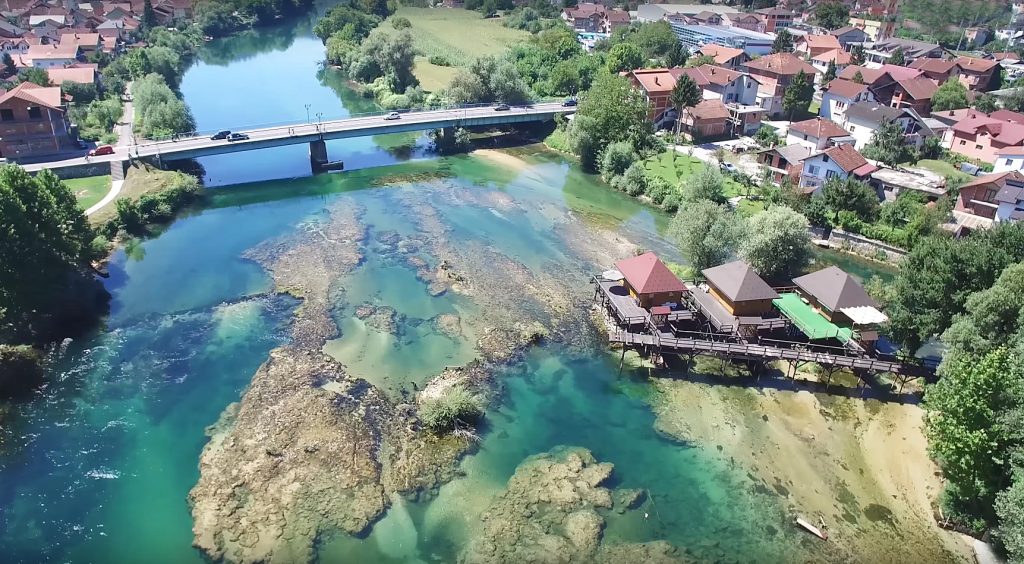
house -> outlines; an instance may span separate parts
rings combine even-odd
[[[861,179],[865,178],[878,168],[871,164],[850,144],[843,144],[830,147],[809,156],[803,162],[799,185],[802,192],[806,194],[811,194],[818,191],[829,180],[836,178],[843,180],[850,177]]]
[[[975,26],[967,28],[964,32],[964,38],[971,46],[979,47],[983,45],[988,41],[992,34],[989,28],[982,26]]]
[[[774,33],[779,29],[790,27],[793,23],[794,17],[794,13],[788,10],[775,7],[777,8],[767,8],[756,10],[754,13],[761,17],[764,22],[764,32],[769,33]]]
[[[866,101],[875,101],[875,97],[866,84],[857,83],[847,80],[836,78],[827,84],[822,92],[822,100],[818,115],[825,119],[830,119],[838,123],[843,123],[846,109],[854,103]]]
[[[52,44],[48,45],[31,45],[24,55],[24,59],[30,60],[33,67],[46,69],[64,67],[76,62],[81,55],[80,49],[77,44]]]
[[[670,94],[683,70],[679,68],[673,69],[659,68],[655,69],[637,69],[626,74],[627,79],[637,88],[644,92],[649,109],[648,117],[658,123],[667,110],[671,109]]]
[[[26,30],[5,20],[0,19],[0,38],[11,39],[21,38],[26,32]]]
[[[828,67],[834,63],[838,77],[838,72],[845,68],[850,64],[852,57],[850,53],[839,49],[833,49],[811,58],[811,65],[815,68],[818,73],[816,77],[816,83],[820,83],[823,78],[824,74],[828,72]]]
[[[1024,124],[1006,119],[1002,119],[979,113],[971,117],[965,118],[953,125],[949,150],[986,163],[995,163],[997,159],[997,154],[1004,150],[1024,144]]]
[[[614,267],[623,275],[623,284],[632,298],[642,307],[646,309],[667,303],[681,303],[683,294],[687,292],[686,286],[675,276],[653,252],[647,252],[640,255],[618,261]]]
[[[803,161],[814,152],[812,148],[806,145],[798,144],[776,147],[761,151],[758,156],[758,162],[768,169],[772,176],[772,181],[776,184],[781,184],[787,177],[793,185],[797,185],[803,168]]]
[[[0,48],[4,53],[17,54],[23,54],[27,52],[30,46],[28,42],[23,39],[4,39],[0,41]]]
[[[51,68],[46,70],[51,84],[59,86],[65,82],[71,82],[83,84],[97,84],[98,73],[96,68],[92,67],[82,67],[76,68],[71,67],[67,68]]]
[[[958,212],[999,222],[1015,222],[1024,217],[1024,174],[1018,171],[987,174],[962,186],[954,207],[954,213]]]
[[[939,58],[943,56],[945,50],[938,44],[892,37],[878,41],[865,50],[865,57],[868,63],[885,64],[897,50],[901,50],[906,63],[911,63],[918,58]]]
[[[860,17],[851,17],[848,21],[849,26],[855,27],[861,29],[868,38],[868,41],[880,41],[892,37],[895,27],[894,22],[890,22],[879,19]]]
[[[751,59],[743,49],[734,48],[713,44],[707,44],[700,47],[697,52],[698,55],[713,57],[715,64],[719,66],[734,69],[740,69],[742,64]]]
[[[680,124],[680,130],[690,138],[705,140],[724,136],[727,132],[729,127],[730,111],[720,99],[706,99],[692,107],[683,108]]]
[[[949,78],[959,76],[960,72],[960,68],[955,61],[935,58],[921,58],[912,62],[908,67],[922,71],[923,76],[940,84],[947,81]]]
[[[916,78],[897,81],[890,103],[891,107],[913,109],[920,114],[931,114],[931,100],[940,85],[929,79],[921,76]]]
[[[794,53],[801,55],[808,55],[812,58],[829,51],[838,50],[842,51],[842,47],[837,38],[832,35],[825,35],[807,34],[796,39],[794,43]]]
[[[731,103],[727,105],[730,115],[730,123],[733,135],[754,135],[759,130],[766,115],[766,110],[760,106]]]
[[[842,48],[848,51],[852,45],[860,45],[870,40],[869,36],[860,28],[852,26],[847,26],[832,31],[830,34],[836,37]]]
[[[729,26],[764,33],[765,24],[763,19],[755,14],[743,13],[732,13],[723,15]]]
[[[874,299],[870,297],[862,285],[849,274],[834,265],[804,276],[794,278],[793,282],[802,298],[823,317],[832,323],[840,325],[862,324],[867,325],[885,322],[885,316],[878,311],[879,305]],[[868,319],[866,310],[875,310],[869,322],[865,323]],[[877,340],[877,335],[872,339],[862,335],[865,340]]]
[[[765,109],[770,116],[777,116],[783,114],[782,101],[786,89],[798,73],[803,72],[813,81],[816,71],[812,66],[790,53],[774,53],[748,62],[744,65],[750,75],[758,81],[757,105]]]
[[[843,126],[855,140],[854,146],[857,150],[861,150],[871,142],[874,132],[885,122],[895,122],[899,124],[903,132],[906,144],[919,149],[923,144],[924,139],[935,134],[916,111],[908,108],[896,108],[872,102],[859,102],[849,106],[844,117]]]
[[[816,151],[823,150],[829,146],[844,143],[853,143],[847,131],[831,120],[816,117],[808,120],[792,123],[789,128],[786,140],[787,145],[797,144],[804,145]]]
[[[1024,146],[1018,146],[1016,147],[1011,147],[1001,150],[996,153],[997,160],[994,164],[994,173],[1015,171],[1024,174]]]
[[[580,3],[576,6],[564,8],[562,12],[562,19],[574,29],[579,32],[598,33],[609,33],[620,27],[629,26],[630,20],[628,12],[608,8],[601,4],[591,3]]]
[[[983,59],[961,56],[954,60],[959,69],[959,80],[963,84],[970,90],[979,92],[986,91],[992,79],[994,73],[999,66],[999,62],[992,59]]]
[[[702,65],[697,67],[674,70],[678,72],[677,77],[683,74],[690,76],[702,90],[704,99],[719,99],[728,104],[735,103],[745,105],[756,105],[759,84],[755,78],[739,71],[712,65]]]
[[[42,87],[29,82],[23,82],[0,97],[0,156],[11,160],[52,155],[76,148],[75,142],[68,133],[69,127],[63,102],[60,87]]]
[[[69,33],[61,34],[60,41],[61,45],[66,43],[76,45],[80,48],[82,55],[87,56],[101,49],[103,44],[101,35],[97,33],[76,33]]]
[[[708,286],[708,293],[732,316],[762,317],[774,313],[773,301],[780,295],[754,271],[749,264],[740,259],[726,264],[702,270],[702,274]]]

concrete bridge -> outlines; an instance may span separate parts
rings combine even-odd
[[[160,162],[198,158],[213,155],[271,148],[304,143],[309,145],[311,162],[314,172],[321,170],[328,162],[326,141],[339,139],[442,128],[486,126],[549,120],[559,113],[572,113],[576,108],[564,107],[559,102],[515,106],[503,111],[497,111],[494,105],[419,111],[401,113],[399,119],[385,120],[385,112],[320,122],[276,125],[272,127],[231,131],[248,134],[249,139],[239,141],[211,140],[208,134],[115,147],[115,154],[88,158],[81,157],[59,161],[25,165],[26,170],[33,171],[107,162],[121,164],[132,158],[142,158]]]

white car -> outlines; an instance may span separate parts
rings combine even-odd
[[[397,112],[394,111],[389,113],[383,118],[386,120],[395,120],[400,119],[401,115]]]

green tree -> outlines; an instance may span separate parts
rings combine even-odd
[[[880,161],[892,168],[896,168],[899,164],[911,160],[912,149],[907,143],[902,127],[899,122],[883,119],[881,124],[872,134],[870,143],[865,146],[862,152],[865,157]]]
[[[739,224],[736,217],[726,206],[707,200],[701,200],[686,206],[676,215],[671,224],[669,232],[679,245],[681,252],[697,275],[703,270],[726,262],[735,253]]]
[[[1000,415],[1019,403],[1015,393],[1024,385],[1019,362],[1003,347],[979,357],[968,355],[955,358],[943,367],[941,379],[926,389],[924,403],[926,410],[925,425],[930,451],[942,468],[947,484],[943,501],[949,511],[957,515],[981,516],[993,521],[996,495],[1008,485],[1009,468],[1007,456],[1009,433],[1000,420]]]
[[[685,67],[690,68],[694,68],[706,65],[716,65],[715,59],[713,57],[706,55],[698,55],[689,57],[685,64]]]
[[[81,83],[66,80],[60,84],[62,93],[70,98],[76,104],[88,104],[98,97],[98,92],[95,84],[89,83]]]
[[[837,74],[837,70],[835,60],[830,60],[825,73],[822,79],[822,84],[826,85],[836,78]]]
[[[405,17],[400,16],[392,19],[391,22],[392,27],[397,30],[407,29],[412,27],[412,23],[409,19]]]
[[[852,82],[863,85],[865,82],[864,78],[860,70],[856,71],[852,78]]]
[[[946,357],[948,359],[960,354],[981,354],[996,347],[1011,346],[1021,337],[1018,333],[1024,325],[1024,264],[1014,264],[1007,267],[991,287],[971,294],[966,301],[963,313],[956,316],[951,325],[943,334],[942,339],[948,350]]]
[[[532,98],[532,94],[516,68],[511,62],[490,57],[482,57],[477,59],[466,69],[458,71],[446,90],[448,100],[456,104],[501,102],[513,104],[526,102]]]
[[[982,112],[987,114],[996,111],[998,107],[997,99],[992,94],[984,93],[976,98],[974,107],[977,111]]]
[[[579,157],[584,168],[594,171],[599,153],[609,144],[616,141],[629,141],[637,152],[651,148],[653,141],[653,128],[648,116],[648,103],[640,92],[632,87],[626,78],[609,73],[603,73],[596,78],[590,90],[581,94],[576,116],[567,129],[568,141],[574,153]]]
[[[689,53],[685,46],[677,40],[672,46],[665,57],[665,65],[669,68],[682,67],[686,64],[689,57]]]
[[[851,212],[863,221],[873,221],[877,215],[879,207],[879,200],[874,190],[866,184],[851,177],[845,179],[833,178],[828,180],[822,189],[821,196],[825,204],[833,214],[833,221],[838,219],[840,212],[846,211]]]
[[[604,150],[601,157],[600,171],[603,179],[608,183],[615,177],[624,174],[629,167],[637,160],[637,156],[631,144],[625,141],[610,143]]]
[[[704,163],[698,172],[683,180],[680,187],[681,198],[685,202],[691,202],[709,201],[720,204],[726,201],[724,189],[725,181],[718,167],[708,163]]]
[[[669,23],[664,20],[654,22],[646,22],[620,29],[629,31],[624,40],[637,46],[644,52],[644,56],[649,59],[666,56],[679,42]]]
[[[763,124],[758,130],[754,137],[759,146],[766,148],[770,148],[779,144],[780,140],[777,131],[773,128]]]
[[[815,18],[818,25],[829,30],[837,29],[846,25],[849,20],[849,8],[842,3],[837,1],[819,3],[815,9]]]
[[[783,110],[789,114],[791,121],[797,112],[806,113],[813,99],[814,89],[813,81],[802,69],[794,77],[789,86],[786,87],[783,98]]]
[[[1024,112],[1024,88],[1018,87],[1013,90],[1008,96],[1003,99],[1003,107],[1012,111],[1020,112]]]
[[[9,52],[4,52],[2,57],[3,71],[4,76],[12,76],[17,73],[17,69],[13,58]]]
[[[615,73],[623,71],[633,70],[642,67],[645,61],[644,53],[639,47],[630,43],[620,43],[613,46],[610,51],[607,58],[607,66],[610,71]]]
[[[678,143],[679,132],[682,121],[682,116],[684,108],[689,108],[698,104],[701,100],[703,95],[701,89],[689,75],[684,74],[679,77],[670,94],[670,103],[676,109],[676,113],[674,143]]]
[[[865,62],[863,45],[859,44],[856,44],[851,47],[850,53],[851,55],[850,64],[857,66],[862,66]]]
[[[1024,561],[1024,478],[1021,474],[1024,470],[1018,468],[1016,479],[1011,487],[998,495],[996,502],[996,512],[999,519],[999,537],[1006,548],[1012,562],[1019,562]]]
[[[804,216],[786,206],[775,206],[748,219],[740,239],[739,255],[757,272],[763,277],[772,278],[790,275],[801,270],[810,258],[810,237],[808,221]]]
[[[31,67],[20,71],[19,76],[22,82],[30,82],[45,87],[51,85],[48,73],[42,68]]]
[[[944,111],[964,108],[968,107],[967,91],[966,87],[955,78],[951,78],[939,86],[933,95],[932,100],[932,111]]]
[[[156,15],[151,0],[144,0],[142,16],[139,23],[143,31],[147,32],[157,26]]]
[[[773,43],[772,50],[773,53],[792,53],[794,46],[794,42],[792,34],[787,29],[783,28],[778,30],[777,30],[775,39]]]
[[[906,64],[906,60],[902,48],[897,48],[892,52],[890,57],[888,63],[893,65],[902,66]]]

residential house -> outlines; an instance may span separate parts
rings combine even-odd
[[[68,133],[69,129],[60,87],[42,87],[30,82],[24,82],[0,97],[0,156],[10,160],[51,155],[72,149],[76,146]]]
[[[16,54],[23,54],[27,52],[30,46],[28,42],[23,39],[2,39],[0,42],[0,50],[5,53]]]
[[[943,56],[945,50],[938,44],[899,38],[889,38],[875,42],[870,48],[865,49],[865,57],[868,63],[881,64],[887,63],[895,51],[901,50],[906,63],[910,63],[920,58],[939,58]]]
[[[789,127],[786,139],[787,145],[798,144],[807,146],[816,151],[821,151],[830,146],[843,143],[852,143],[849,132],[831,120],[816,117],[808,120],[792,123]]]
[[[959,80],[963,84],[970,90],[978,92],[986,91],[992,79],[994,72],[998,72],[999,62],[992,59],[983,59],[960,56],[955,61],[959,69]]]
[[[994,222],[1015,222],[1024,217],[1024,174],[1018,171],[1011,171],[988,174],[978,178],[960,188],[954,211],[988,219]]]
[[[991,31],[989,28],[982,26],[975,26],[967,28],[964,32],[964,39],[970,46],[979,47],[985,44],[992,35]]]
[[[1002,172],[1011,172],[1015,171],[1024,175],[1024,146],[1018,146],[1016,147],[1011,147],[997,151],[993,172],[997,173]]]
[[[594,33],[609,33],[622,26],[628,26],[630,21],[629,14],[620,10],[610,9],[601,4],[591,3],[580,3],[576,6],[564,8],[562,12],[562,19],[576,31]]]
[[[765,109],[769,116],[778,116],[783,113],[782,102],[785,90],[799,72],[804,72],[813,81],[816,71],[814,67],[790,53],[774,53],[749,62],[744,65],[747,70],[758,82],[757,105]]]
[[[774,33],[779,29],[788,27],[793,24],[794,14],[792,11],[776,7],[774,8],[767,8],[756,10],[755,14],[759,15],[764,21],[764,32],[769,33]]]
[[[960,73],[960,68],[955,61],[936,58],[921,58],[912,62],[909,67],[921,71],[925,77],[940,84],[945,82],[952,77],[958,77]]]
[[[52,44],[48,45],[32,45],[22,57],[30,61],[33,67],[46,69],[64,67],[76,62],[81,55],[81,51],[77,44]]]
[[[890,103],[896,86],[896,80],[891,76],[889,72],[881,69],[873,69],[861,66],[849,65],[837,74],[838,78],[855,82],[857,82],[857,75],[860,74],[860,81],[867,85],[877,101],[884,104]]]
[[[787,177],[793,185],[797,185],[803,168],[803,161],[815,151],[807,145],[797,144],[781,146],[761,151],[758,155],[757,161],[769,170],[774,184],[781,184]]]
[[[931,101],[932,97],[938,89],[939,85],[930,79],[921,76],[916,78],[898,81],[889,104],[896,108],[910,108],[921,114],[926,115],[931,113]]]
[[[833,266],[793,279],[793,284],[798,288],[798,293],[806,303],[823,317],[834,324],[845,326],[861,323],[866,310],[874,310],[872,316],[880,323],[888,319],[878,310],[881,306],[871,297],[860,283],[852,276],[836,266]],[[877,341],[877,332],[860,331],[860,341]]]
[[[808,34],[797,38],[794,44],[794,53],[801,55],[808,55],[812,58],[829,51],[838,50],[842,51],[842,47],[837,38],[832,35],[824,35]]]
[[[716,65],[723,67],[734,69],[740,69],[742,65],[751,59],[743,49],[733,48],[715,44],[706,44],[698,49],[697,55],[708,56],[714,58]]]
[[[830,119],[838,123],[843,123],[846,109],[853,104],[859,102],[875,102],[875,96],[865,84],[860,84],[847,80],[836,78],[826,85],[822,92],[822,100],[819,112],[819,116],[825,119]]]
[[[760,17],[754,14],[744,13],[730,13],[728,14],[723,14],[724,19],[730,26],[757,32],[765,32],[765,27],[764,20]]]
[[[871,164],[850,144],[843,144],[830,147],[811,155],[804,160],[799,185],[800,191],[806,194],[812,194],[817,191],[829,180],[836,178],[842,180],[852,177],[858,179],[864,179],[878,168]]]
[[[103,44],[102,37],[97,33],[76,33],[65,33],[61,35],[60,41],[61,45],[66,43],[77,45],[80,49],[83,56],[87,56],[101,50]]]
[[[836,37],[843,49],[849,51],[852,45],[861,45],[869,40],[868,35],[860,28],[852,26],[847,26],[832,31],[830,34]]]
[[[755,105],[757,100],[758,81],[752,76],[739,71],[712,65],[702,65],[698,67],[678,69],[679,73],[677,77],[685,74],[691,77],[702,90],[704,99],[719,99],[728,104]]]
[[[956,124],[965,119],[973,117],[987,117],[987,114],[978,111],[972,108],[963,108],[954,110],[946,110],[938,112],[934,112],[928,117],[929,125],[942,139],[942,146],[948,149],[952,146],[953,128]]]
[[[692,139],[706,140],[724,136],[729,130],[730,111],[720,99],[706,99],[694,106],[683,109],[680,122],[680,131]]]
[[[998,153],[1004,150],[1024,144],[1024,124],[1009,119],[994,117],[981,113],[977,113],[954,124],[948,149],[968,157],[987,163],[996,163]]]
[[[816,77],[816,82],[820,83],[830,64],[835,64],[837,73],[849,65],[852,57],[850,53],[839,49],[833,49],[811,58],[811,65],[820,73]]]
[[[5,20],[0,19],[0,38],[11,39],[21,38],[27,31],[16,25]]]
[[[855,140],[854,145],[856,149],[861,150],[872,141],[873,133],[886,121],[898,123],[903,132],[905,141],[908,146],[919,148],[923,145],[924,138],[936,135],[915,110],[908,108],[896,108],[866,101],[852,104],[847,109],[844,116],[843,126]]]
[[[863,30],[869,41],[880,41],[892,37],[895,27],[894,22],[889,22],[879,19],[860,17],[850,17],[848,22],[849,26]]]
[[[649,109],[648,117],[656,123],[662,120],[666,111],[671,109],[670,94],[683,70],[679,68],[674,69],[656,68],[658,69],[638,69],[625,74],[626,78],[632,83],[634,87],[639,89],[644,93]]]
[[[97,68],[90,66],[81,66],[83,67],[52,68],[46,70],[52,85],[60,85],[66,82],[71,82],[83,84],[98,84],[97,80],[98,76]]]
[[[702,270],[703,275],[708,287],[708,291],[730,315],[761,317],[773,314],[774,309],[772,300],[777,299],[780,295],[753,270],[749,264],[741,260]]]
[[[686,17],[687,24],[688,23],[703,25],[723,25],[723,18],[719,13],[707,11],[703,11],[696,14]]]

